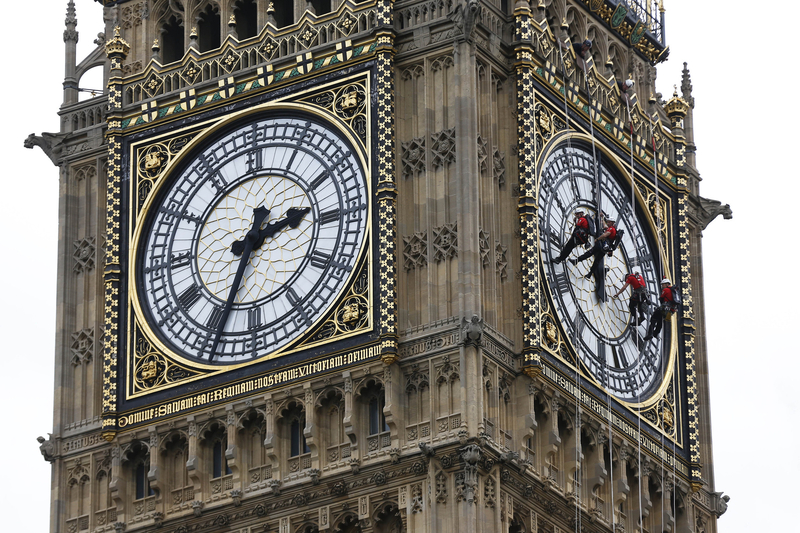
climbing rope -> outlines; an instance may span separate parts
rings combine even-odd
[[[573,476],[573,488],[576,495],[575,508],[575,523],[576,533],[580,533],[581,528],[580,497],[580,489],[577,482],[581,477],[582,465],[580,461],[581,436],[580,427],[580,411],[581,379],[580,364],[576,356],[575,429],[576,434],[575,453],[575,458],[577,469]],[[564,61],[562,48],[559,44],[559,49],[561,57],[564,101],[566,130],[568,132],[570,127],[569,120],[569,113],[567,95],[567,78]],[[571,135],[567,135],[568,154],[567,158],[568,171],[571,182],[574,178],[573,176],[571,154],[572,154],[571,139]],[[579,329],[580,314],[576,314],[573,332],[573,344],[577,354],[578,346],[577,333]]]
[[[633,164],[634,160],[634,148],[633,150],[634,137],[633,124],[630,107],[630,103],[627,97],[625,98],[630,128],[630,163],[631,195],[631,204],[632,220],[635,220],[635,187],[634,168]],[[638,497],[639,528],[643,530],[642,497],[642,468],[641,445],[641,416],[637,417],[638,424],[637,459],[639,467],[638,484],[639,491]],[[634,308],[631,316],[634,327],[637,331],[633,334],[637,353],[636,375],[638,378],[641,362],[641,355],[639,348],[638,323],[635,314],[637,312],[641,313],[640,310]],[[636,267],[640,267],[640,260],[638,247],[635,247],[636,258],[634,264]],[[641,405],[641,388],[639,388],[637,394],[637,403]],[[632,237],[635,243],[635,236],[631,227]],[[633,287],[631,296],[633,299]],[[633,274],[635,269],[631,269]]]

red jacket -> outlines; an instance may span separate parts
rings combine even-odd
[[[632,289],[636,290],[645,287],[645,282],[640,275],[635,275],[630,274],[625,277],[625,282],[631,285]]]

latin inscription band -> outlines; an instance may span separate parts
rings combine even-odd
[[[271,387],[320,373],[378,357],[380,352],[379,346],[371,346],[358,350],[285,369],[280,370],[234,384],[153,406],[120,416],[118,424],[119,428],[150,422],[156,419],[177,414],[199,407],[245,394],[266,390]]]

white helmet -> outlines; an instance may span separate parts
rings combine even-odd
[[[664,277],[665,278],[662,278],[661,282],[662,286],[664,284],[672,285],[671,284],[670,280],[666,277]]]

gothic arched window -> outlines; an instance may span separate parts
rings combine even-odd
[[[312,5],[314,9],[314,13],[318,16],[328,13],[332,10],[331,0],[312,0]]]
[[[177,17],[173,15],[161,26],[161,39],[162,61],[165,64],[180,60],[183,56],[185,49],[183,24]]]
[[[274,11],[272,13],[274,17],[276,26],[280,28],[294,24],[293,6],[291,2],[279,2],[277,6],[273,4]]]
[[[364,387],[360,389],[359,398],[362,426],[366,431],[365,439],[367,443],[367,453],[371,453],[390,446],[391,444],[391,438],[389,428],[384,415],[385,399],[385,392],[383,386],[379,382],[370,380]]]
[[[221,35],[220,31],[221,25],[221,21],[218,7],[209,5],[199,13],[197,18],[198,42],[200,51],[203,52],[219,48],[221,43]]]
[[[305,425],[305,417],[303,412],[301,417],[294,418],[291,422],[290,429],[290,438],[291,442],[290,447],[290,457],[296,457],[304,453],[311,452],[307,445],[305,437],[303,433]]]
[[[239,41],[253,37],[258,33],[257,22],[257,4],[255,0],[237,0],[234,5],[233,8],[236,19],[236,28]]]

